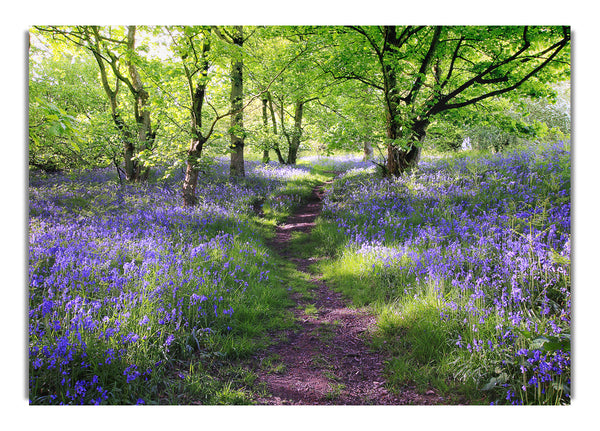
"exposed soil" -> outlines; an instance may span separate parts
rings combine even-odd
[[[295,317],[301,328],[278,334],[276,343],[257,357],[259,381],[265,384],[268,394],[255,400],[258,404],[279,405],[375,405],[438,404],[442,399],[432,391],[420,394],[410,388],[397,395],[386,390],[383,374],[384,357],[379,353],[368,348],[368,340],[376,322],[375,317],[369,314],[367,310],[348,307],[341,295],[328,287],[318,275],[310,274],[309,268],[315,258],[305,258],[295,255],[289,246],[293,232],[310,233],[322,208],[323,186],[314,187],[311,199],[287,219],[286,223],[277,227],[276,235],[270,242],[270,247],[283,257],[295,263],[298,270],[309,274],[313,295],[290,294],[297,305],[294,310]]]

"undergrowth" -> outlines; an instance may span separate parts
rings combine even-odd
[[[470,154],[423,161],[419,169],[394,180],[381,180],[364,169],[348,172],[333,183],[315,232],[316,249],[333,259],[322,262],[320,269],[328,280],[357,305],[371,305],[378,315],[378,332],[374,342],[391,355],[387,370],[393,389],[399,391],[406,385],[434,388],[446,396],[457,394],[472,403],[513,404],[568,404],[570,400],[570,306],[570,153],[567,145],[558,144],[536,148],[523,148],[502,155]]]
[[[218,165],[199,187],[198,205],[192,209],[181,208],[178,178],[145,184],[120,186],[114,173],[105,170],[70,175],[32,176],[30,182],[29,281],[29,395],[31,404],[248,404],[253,398],[255,375],[241,364],[272,341],[269,334],[295,325],[288,308],[292,305],[287,289],[295,275],[287,263],[271,253],[264,243],[276,225],[307,197],[318,179],[306,169],[255,164],[247,178],[232,182]]]

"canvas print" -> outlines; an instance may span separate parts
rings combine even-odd
[[[39,26],[29,28],[28,151],[28,392],[31,405],[489,405],[568,405],[571,401],[571,30],[569,26],[486,26],[375,25]]]

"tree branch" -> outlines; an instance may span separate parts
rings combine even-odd
[[[347,27],[357,32],[365,37],[375,51],[377,55],[381,60],[383,51],[367,33],[362,27],[354,26],[349,26]]]
[[[373,81],[369,80],[354,73],[351,73],[347,75],[336,75],[334,71],[330,70],[324,70],[325,73],[330,73],[335,80],[345,80],[347,81],[352,80],[356,80],[363,83],[367,85],[378,89],[384,92],[384,87],[378,84]]]
[[[226,34],[224,36],[218,26],[211,26],[212,29],[219,38],[224,41],[228,43],[234,43],[234,37],[231,35],[223,28],[223,32]]]
[[[461,45],[464,41],[464,37],[461,36],[461,37],[458,41],[454,51],[453,54],[447,74],[445,80],[440,84],[440,88],[442,89],[446,86],[450,79],[452,75],[454,70],[454,66],[456,61],[459,56],[458,56]]]
[[[525,29],[523,37],[525,41],[524,47],[520,49],[517,53],[497,65],[492,66],[468,81],[450,94],[445,96],[428,111],[428,114],[435,114],[446,110],[459,108],[474,104],[480,101],[515,90],[549,64],[567,44],[570,40],[570,36],[565,30],[563,39],[543,51],[545,53],[552,51],[552,54],[518,81],[511,85],[470,99],[462,102],[452,103],[447,102],[476,83],[481,83],[486,84],[500,82],[508,82],[507,76],[496,78],[483,78],[489,71],[494,70],[503,65],[508,64],[512,61],[517,61],[520,54],[524,52],[530,43],[526,38],[527,32]]]
[[[402,98],[407,104],[411,104],[415,99],[419,92],[424,82],[424,78],[431,62],[435,54],[440,38],[443,27],[436,26],[434,32],[429,48],[421,63],[416,79],[409,93],[406,97]]]

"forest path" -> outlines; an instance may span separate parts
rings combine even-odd
[[[280,255],[296,265],[297,270],[303,273],[309,281],[309,294],[289,293],[295,303],[294,315],[299,327],[276,335],[276,343],[256,356],[258,380],[266,386],[268,395],[259,397],[255,400],[258,404],[279,405],[380,405],[435,404],[438,399],[434,394],[422,395],[411,390],[395,395],[386,390],[383,374],[384,359],[380,353],[369,349],[368,342],[370,332],[376,323],[376,318],[365,309],[349,308],[339,293],[329,288],[320,275],[311,273],[308,268],[316,261],[314,257],[306,258],[298,255],[289,247],[294,232],[310,234],[321,211],[325,185],[314,186],[311,198],[282,224],[277,227],[276,235],[268,245]]]

